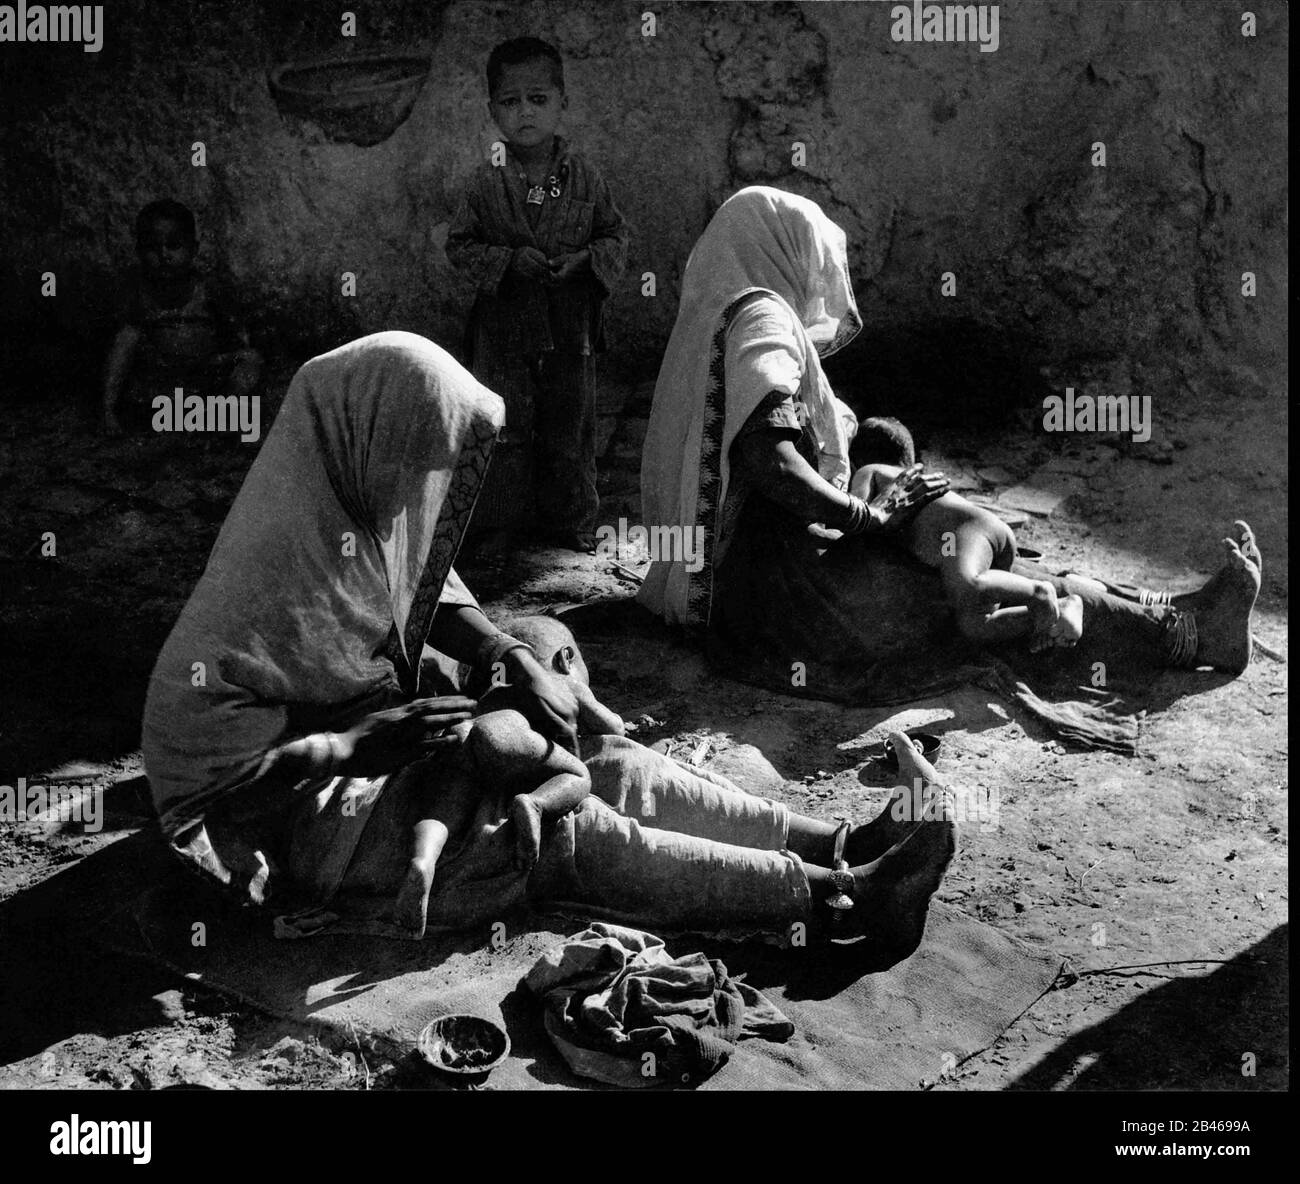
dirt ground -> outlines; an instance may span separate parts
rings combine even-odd
[[[1241,679],[1194,675],[1168,709],[1145,722],[1138,757],[1068,751],[1007,703],[973,690],[886,713],[788,698],[720,679],[693,653],[665,639],[593,635],[586,645],[594,685],[645,742],[657,742],[816,817],[865,819],[882,805],[891,779],[872,755],[887,726],[930,724],[944,736],[938,769],[955,782],[997,790],[997,819],[969,823],[940,896],[1007,933],[1058,952],[1068,972],[988,1050],[917,1083],[942,1089],[1276,1089],[1287,1086],[1287,476],[1285,379],[1224,369],[1188,383],[1175,405],[1159,410],[1155,439],[1140,447],[1114,438],[1046,437],[1030,423],[934,437],[928,454],[970,492],[1031,508],[1016,534],[1051,564],[1176,589],[1196,586],[1218,565],[1218,540],[1236,516],[1253,523],[1266,561],[1255,632],[1265,648]],[[153,437],[111,443],[96,436],[82,411],[14,406],[0,447],[0,539],[3,756],[0,777],[105,790],[107,819],[98,835],[72,823],[0,827],[0,1015],[0,1082],[14,1088],[401,1088],[412,1072],[356,1036],[283,1023],[101,946],[75,922],[93,903],[60,890],[60,877],[97,857],[106,869],[93,904],[113,897],[110,847],[149,824],[140,788],[139,717],[152,660],[198,575],[253,452],[235,442]],[[538,550],[461,565],[489,613],[554,608],[631,595],[634,583],[606,559]],[[645,391],[627,383],[607,392],[602,428],[607,522],[632,509]],[[43,531],[56,533],[56,556],[40,555]]]

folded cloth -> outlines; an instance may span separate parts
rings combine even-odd
[[[526,986],[542,1001],[547,1032],[574,1073],[610,1084],[632,1087],[699,1083],[727,1063],[737,1040],[756,1037],[782,1042],[794,1034],[791,1022],[756,989],[730,976],[722,962],[698,952],[673,959],[658,936],[618,925],[598,922],[547,952],[525,977]]]

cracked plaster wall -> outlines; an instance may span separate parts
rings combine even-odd
[[[495,0],[358,4],[357,51],[427,49],[434,66],[408,121],[371,149],[327,143],[314,129],[282,119],[264,79],[272,64],[338,48],[337,14],[306,4],[124,2],[107,7],[105,50],[92,56],[70,46],[2,46],[0,140],[0,305],[9,373],[48,385],[72,355],[97,368],[123,269],[132,261],[132,216],[147,199],[170,193],[197,209],[207,262],[237,279],[265,341],[298,356],[378,328],[405,327],[457,344],[470,291],[441,253],[457,183],[493,139],[481,71],[489,47],[525,31],[551,38],[567,56],[570,135],[603,167],[635,229],[629,280],[609,305],[613,360],[651,370],[674,317],[678,279],[689,248],[719,201],[744,183],[775,183],[813,196],[847,229],[866,332],[837,364],[837,379],[863,400],[886,388],[942,394],[950,382],[985,385],[990,402],[1023,400],[1046,366],[1130,389],[1205,351],[1249,361],[1284,348],[1287,8],[1258,2],[1259,37],[1240,36],[1240,3],[1024,1],[1001,4],[1001,48],[891,42],[888,5],[825,2],[800,4],[505,3]],[[1239,298],[1241,271],[1258,273],[1260,297]],[[57,272],[59,298],[39,298],[39,274]],[[1093,140],[1105,141],[1109,166],[1094,169],[1087,160]],[[357,298],[338,296],[341,271],[358,274]],[[207,168],[190,166],[191,141],[207,144]],[[642,10],[658,14],[658,36],[641,37]],[[656,272],[658,297],[640,296],[641,272]],[[939,275],[955,272],[957,296],[940,297]],[[791,167],[792,142],[807,144],[807,167]]]

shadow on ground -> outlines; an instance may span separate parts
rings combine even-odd
[[[1246,1090],[1287,1088],[1289,1069],[1289,926],[1283,923],[1256,944],[1210,974],[1179,978],[1151,989],[1099,1023],[1070,1037],[1006,1087],[1013,1090]]]

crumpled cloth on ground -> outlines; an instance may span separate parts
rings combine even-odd
[[[574,1073],[610,1084],[636,1088],[699,1083],[726,1064],[738,1040],[753,1037],[785,1042],[795,1031],[792,1022],[756,989],[730,976],[724,964],[699,952],[672,959],[659,937],[637,930],[598,921],[545,954],[524,979],[527,986],[542,1002],[547,1032]]]

